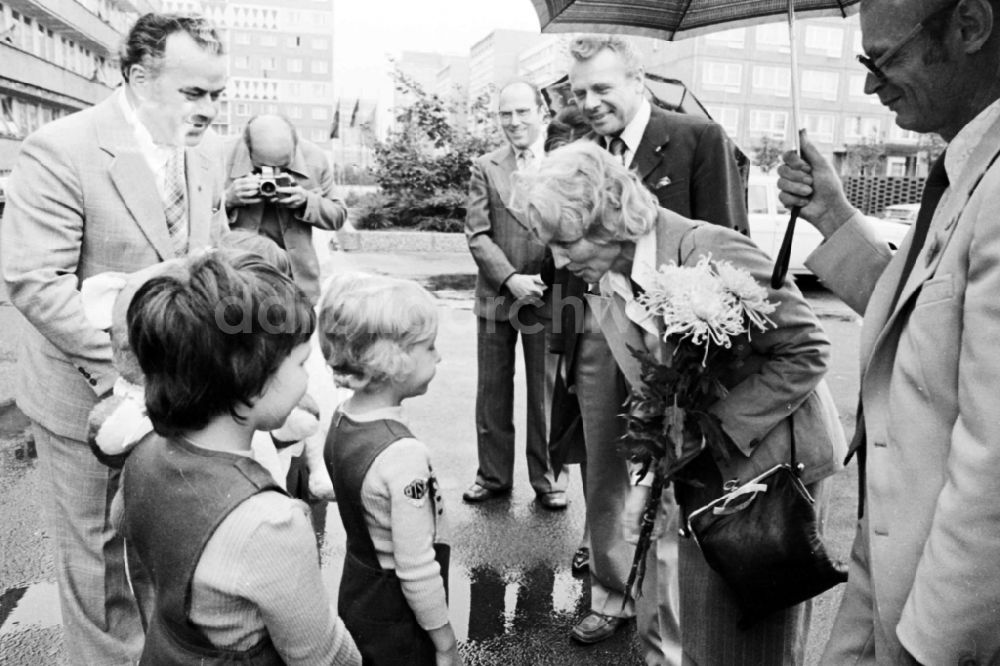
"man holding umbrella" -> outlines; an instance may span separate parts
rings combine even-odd
[[[806,264],[864,318],[860,409],[852,451],[857,453],[861,474],[861,514],[851,559],[848,586],[823,658],[824,664],[995,663],[1000,659],[1000,414],[1000,359],[994,344],[1000,321],[1000,61],[1000,3],[996,0],[864,0],[860,8],[867,90],[897,114],[896,124],[911,131],[939,133],[950,145],[930,169],[915,228],[894,257],[846,199],[836,173],[809,142],[803,142],[803,158],[789,152],[779,172],[782,203],[796,207],[826,238]]]
[[[684,216],[748,232],[745,195],[731,145],[722,128],[712,121],[654,108],[645,97],[644,70],[631,42],[615,34],[578,37],[570,43],[571,64],[569,76],[572,93],[594,131],[590,138],[604,147],[637,173],[662,206]],[[626,509],[630,481],[625,461],[617,453],[615,443],[624,432],[624,421],[617,415],[626,396],[624,382],[589,308],[581,332],[563,316],[565,364],[569,383],[575,383],[582,413],[586,451],[587,522],[590,530],[591,611],[572,630],[573,639],[590,644],[609,637],[635,611],[623,588],[635,549],[622,538],[623,530],[638,533],[640,505],[630,514]],[[678,619],[676,526],[667,528],[669,545],[661,547],[651,580],[659,579],[659,592],[640,599],[638,632],[655,663],[681,663]],[[567,284],[564,294],[586,290],[586,285]]]

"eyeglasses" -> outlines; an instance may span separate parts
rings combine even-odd
[[[927,16],[904,36],[900,41],[875,59],[863,54],[856,55],[857,60],[874,76],[881,81],[885,81],[887,77],[884,71],[884,67],[918,36],[929,25],[943,18],[957,7],[961,0],[954,0]]]

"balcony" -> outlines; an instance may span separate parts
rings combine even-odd
[[[107,97],[111,90],[108,86],[88,79],[36,56],[4,43],[0,41],[0,62],[4,63],[0,76],[0,89],[5,89],[15,94],[28,96],[77,109],[93,105]]]
[[[40,22],[44,26],[56,32],[65,33],[79,43],[83,44],[99,55],[116,53],[121,39],[119,33],[107,23],[73,0],[6,0],[9,7]]]

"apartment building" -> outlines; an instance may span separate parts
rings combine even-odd
[[[121,39],[139,14],[159,9],[157,0],[0,0],[0,175],[7,173],[12,166],[22,139],[40,126],[52,120],[93,105],[105,98],[121,80],[116,61]]]
[[[637,40],[649,70],[684,81],[712,115],[749,154],[763,135],[791,144],[791,88],[790,47],[787,25],[783,22],[715,33],[692,39],[675,42]],[[883,165],[886,175],[923,175],[927,167],[919,150],[927,142],[915,133],[896,127],[893,113],[880,105],[876,96],[864,95],[865,70],[854,57],[862,52],[859,22],[856,16],[846,19],[828,18],[804,20],[797,23],[795,37],[799,66],[802,124],[822,152],[839,164],[845,157],[847,146],[868,142],[884,144],[887,155]]]
[[[213,126],[221,135],[239,133],[251,117],[263,113],[279,113],[288,117],[304,137],[328,148],[335,108],[333,96],[333,49],[332,38],[334,9],[333,0],[243,0],[237,2],[223,0],[163,0],[163,11],[199,13],[215,23],[226,46],[229,65],[229,77],[217,119]]]

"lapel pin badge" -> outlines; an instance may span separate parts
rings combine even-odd
[[[655,187],[658,188],[664,187],[668,185],[673,181],[668,177],[663,177],[656,182]]]
[[[927,266],[928,266],[933,262],[937,255],[940,250],[941,245],[939,236],[935,236],[931,244],[928,248],[925,261]]]

